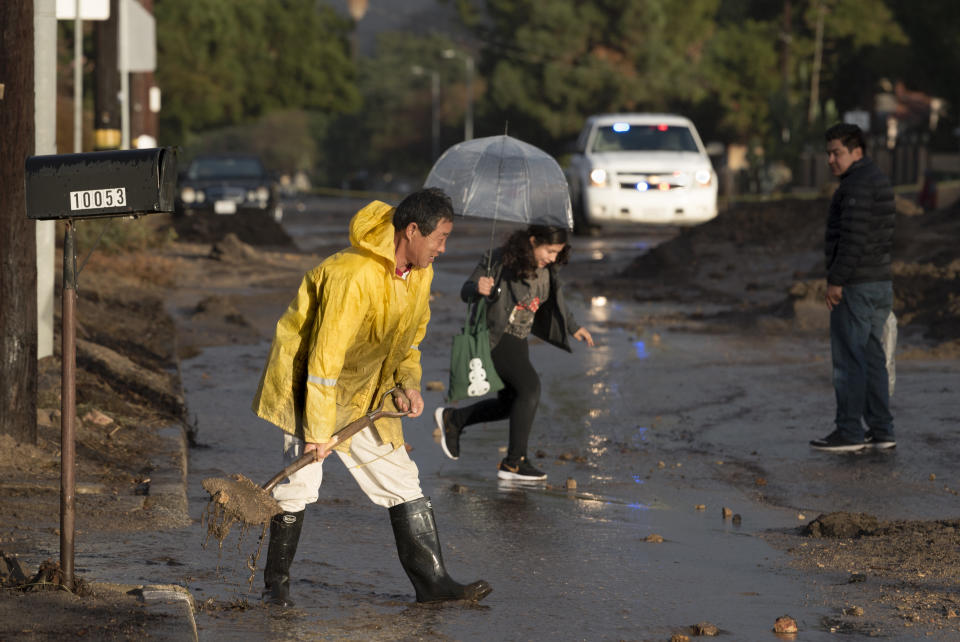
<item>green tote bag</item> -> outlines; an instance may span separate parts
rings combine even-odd
[[[486,299],[482,298],[474,305],[468,305],[467,315],[462,332],[453,337],[451,353],[450,380],[447,401],[451,402],[473,397],[481,397],[489,393],[498,391],[504,387],[504,383],[497,374],[492,361],[489,336],[486,320]]]

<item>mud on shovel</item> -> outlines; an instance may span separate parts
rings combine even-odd
[[[206,478],[201,484],[211,497],[201,522],[207,522],[207,536],[213,535],[221,544],[234,523],[239,522],[246,528],[253,525],[267,525],[273,516],[282,511],[270,493],[277,483],[310,464],[318,461],[337,445],[367,427],[374,427],[374,422],[383,417],[397,418],[407,415],[409,411],[384,411],[383,407],[388,396],[395,393],[407,400],[408,408],[410,402],[401,390],[395,387],[383,393],[378,407],[350,423],[334,434],[325,451],[315,450],[305,453],[274,476],[261,487],[241,474],[235,474],[228,478]]]

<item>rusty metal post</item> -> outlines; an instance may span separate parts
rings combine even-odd
[[[75,339],[76,275],[76,263],[73,220],[69,218],[66,222],[63,256],[62,319],[61,427],[61,449],[60,562],[64,586],[71,591],[74,585],[75,484],[75,370],[76,352]]]

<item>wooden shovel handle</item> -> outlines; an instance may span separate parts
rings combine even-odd
[[[377,409],[353,421],[333,435],[332,439],[328,442],[326,450],[315,449],[305,453],[278,473],[262,486],[265,492],[270,492],[277,483],[308,465],[319,461],[339,443],[351,437],[363,429],[369,427],[373,428],[375,420],[385,416],[394,418],[406,415],[409,411],[382,411],[384,403],[388,395],[398,390],[390,389],[382,396],[380,404]],[[402,391],[398,391],[401,395],[405,396]]]

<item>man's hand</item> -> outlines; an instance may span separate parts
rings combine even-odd
[[[477,284],[477,288],[479,293],[484,296],[488,296],[491,294],[494,283],[494,277],[484,276],[479,278]]]
[[[843,290],[842,286],[830,284],[828,282],[825,298],[826,305],[829,311],[831,310],[841,302],[843,295]]]
[[[412,418],[420,417],[424,409],[424,402],[420,391],[416,389],[403,389],[406,398],[398,394],[394,394],[394,403],[400,411],[408,411],[408,416]]]
[[[318,457],[320,460],[324,459],[332,453],[333,441],[330,441],[322,443],[305,442],[304,453],[315,451],[320,451]]]
[[[591,333],[584,327],[580,327],[573,335],[576,340],[581,341],[586,341],[588,346],[593,347],[594,343]]]

